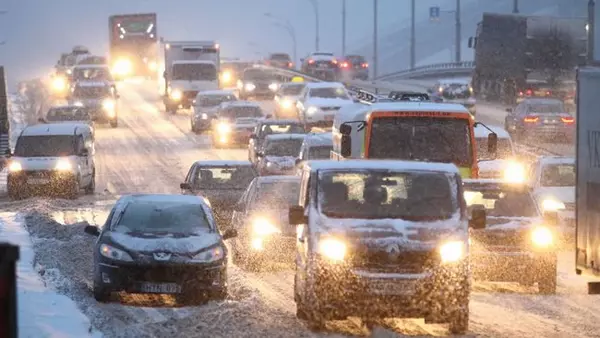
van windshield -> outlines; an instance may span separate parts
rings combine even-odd
[[[14,156],[22,157],[58,157],[75,155],[75,142],[76,140],[74,135],[45,135],[43,136],[22,136],[18,138],[15,148]]]

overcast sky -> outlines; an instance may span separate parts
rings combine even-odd
[[[74,44],[84,44],[94,53],[103,55],[107,52],[108,34],[108,16],[112,14],[150,12],[158,13],[158,33],[168,39],[203,40],[219,40],[223,55],[247,58],[256,58],[258,53],[264,54],[274,51],[292,52],[292,44],[289,33],[273,24],[273,20],[263,16],[267,11],[284,20],[289,20],[295,28],[298,42],[298,57],[304,56],[315,48],[315,19],[313,9],[309,0],[71,0],[0,0],[0,9],[9,10],[8,14],[0,15],[0,41],[5,40],[5,44],[0,46],[0,64],[5,65],[11,82],[36,77],[49,72],[61,52],[70,50]],[[348,47],[359,47],[364,40],[372,41],[373,21],[373,2],[365,0],[347,0],[347,35]],[[341,54],[341,0],[318,0],[320,11],[321,49]],[[410,0],[379,0],[379,20],[381,34],[395,27],[409,25]],[[452,6],[453,0],[418,0],[419,19],[426,20],[429,6],[437,4]],[[475,0],[462,0],[468,3]]]

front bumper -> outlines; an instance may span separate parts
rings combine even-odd
[[[41,194],[60,195],[71,192],[74,184],[77,184],[77,177],[74,172],[66,171],[65,172],[54,170],[42,170],[38,171],[24,171],[13,173],[9,173],[7,177],[7,189],[9,193],[35,195]]]
[[[227,287],[227,273],[225,261],[212,264],[137,265],[133,263],[119,263],[103,260],[96,265],[97,273],[95,277],[96,281],[106,292],[115,292],[124,291],[130,293],[174,293],[217,292]],[[157,288],[153,290],[147,287],[147,283],[155,285],[177,285],[179,290],[172,289],[168,292],[162,292]]]
[[[541,279],[550,263],[556,259],[556,254],[553,252],[535,252],[523,250],[519,250],[516,248],[499,248],[482,251],[471,251],[470,261],[473,278],[479,280],[495,282],[511,282],[532,283]]]

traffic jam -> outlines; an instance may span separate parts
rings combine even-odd
[[[473,78],[449,78],[432,81],[420,91],[397,89],[374,93],[366,83],[370,76],[370,65],[365,56],[314,51],[298,62],[286,53],[274,52],[260,61],[221,56],[229,47],[211,39],[195,41],[159,38],[156,13],[112,15],[109,19],[109,51],[98,57],[82,44],[61,55],[48,82],[49,104],[45,114],[21,130],[6,155],[6,202],[36,209],[40,199],[51,211],[26,218],[39,266],[71,280],[54,287],[77,303],[94,327],[106,336],[301,336],[334,332],[349,336],[374,334],[380,326],[401,333],[416,325],[428,335],[471,334],[503,337],[502,330],[482,328],[479,306],[482,297],[492,297],[491,305],[515,300],[484,285],[509,284],[528,290],[521,297],[559,297],[564,293],[561,257],[576,243],[579,216],[576,206],[577,164],[573,150],[564,155],[552,150],[573,148],[579,137],[575,79],[560,82],[523,78],[498,92],[494,73],[477,67],[494,67],[492,60],[477,62]],[[486,12],[476,36],[469,41],[477,59],[484,58],[493,41],[485,39],[487,21],[508,25],[515,20]],[[94,219],[58,220],[45,214],[69,214],[70,210],[103,210]],[[158,319],[125,326],[136,306]],[[256,324],[244,324],[246,316],[259,322],[282,321],[276,332],[258,328]],[[499,117],[489,118],[489,103],[496,95],[503,102]],[[211,320],[222,326],[247,325],[248,329],[207,328]],[[39,238],[44,231],[63,233],[60,244],[50,237]],[[417,318],[421,324],[402,325],[385,322]],[[260,300],[245,300],[250,289],[257,289]],[[184,314],[169,320],[165,308]],[[533,331],[534,336],[551,336],[547,331]]]

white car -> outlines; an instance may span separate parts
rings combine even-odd
[[[303,166],[308,160],[315,160],[330,159],[331,153],[333,149],[333,140],[332,133],[311,133],[306,135],[301,147],[300,152],[295,161],[297,175],[301,174]]]
[[[533,163],[529,171],[530,183],[535,198],[540,207],[544,211],[557,211],[561,220],[568,225],[574,225],[575,219],[575,190],[576,174],[575,159],[568,157],[542,157]]]
[[[308,126],[313,127],[332,127],[335,116],[338,111],[342,106],[351,105],[355,103],[348,91],[342,83],[336,82],[320,82],[318,83],[307,83],[301,94],[296,106],[297,107],[299,119]]]
[[[289,134],[277,134],[269,135],[266,137],[261,150],[258,154],[258,159],[257,168],[261,176],[272,175],[294,175],[296,157],[299,152],[304,140],[305,134]]]
[[[496,157],[488,153],[488,137],[491,131],[481,125],[475,126],[475,138],[477,146],[477,153],[479,169],[479,178],[486,179],[502,179],[516,183],[525,183],[526,179],[526,171],[524,166],[515,160],[516,154],[512,140],[509,133],[501,127],[497,126],[488,126],[498,137]]]

